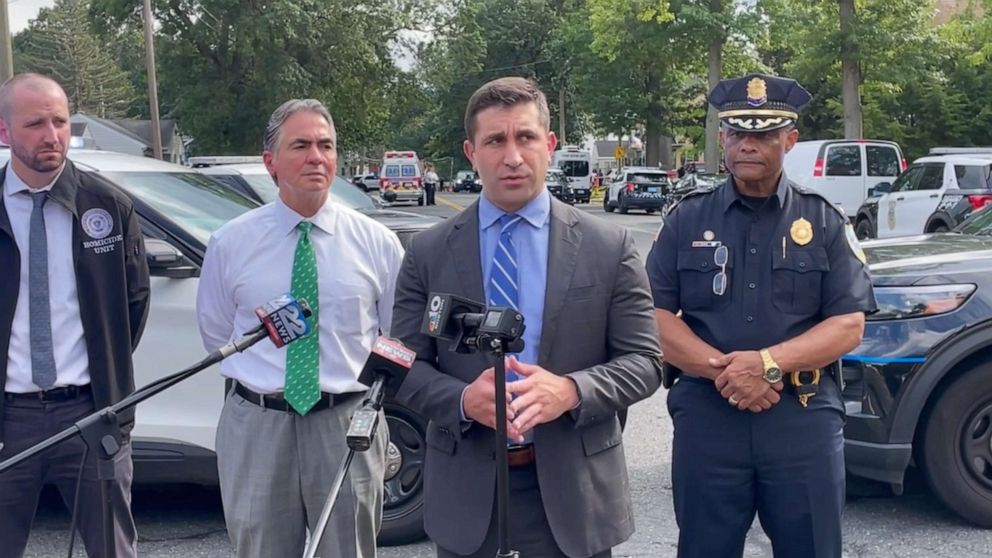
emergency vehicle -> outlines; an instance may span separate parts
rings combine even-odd
[[[416,201],[418,205],[423,206],[425,201],[420,162],[415,151],[385,151],[383,158],[379,182],[380,195],[385,201],[412,202]]]

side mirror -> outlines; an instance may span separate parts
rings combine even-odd
[[[151,276],[157,276],[175,278],[184,278],[195,277],[198,273],[198,268],[190,263],[180,251],[166,241],[145,237],[144,241],[146,253],[146,258]]]
[[[386,202],[390,203],[395,202],[397,198],[397,194],[392,190],[387,190],[382,193],[382,197]]]
[[[882,182],[877,184],[872,188],[870,190],[869,195],[878,195],[890,193],[893,185],[889,182]]]

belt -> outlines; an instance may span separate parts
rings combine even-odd
[[[42,391],[23,393],[4,392],[5,401],[34,401],[49,402],[66,401],[90,394],[92,386],[88,385],[78,386],[74,385],[54,388]]]
[[[508,462],[509,466],[518,467],[530,465],[535,462],[535,453],[533,444],[520,446],[515,446],[508,448]]]
[[[258,393],[237,382],[234,392],[247,401],[264,408],[286,412],[297,413],[285,399],[283,393],[266,395]],[[363,395],[365,392],[349,392],[340,394],[322,393],[318,402],[311,408],[309,412],[324,410],[343,403],[357,396]]]

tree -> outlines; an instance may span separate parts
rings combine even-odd
[[[411,27],[429,0],[273,0],[262,4],[252,0],[157,0],[152,4],[158,25],[156,45],[163,112],[180,119],[185,130],[196,138],[191,150],[198,153],[258,153],[263,129],[272,110],[286,99],[308,97],[320,99],[334,115],[340,153],[362,152],[370,146],[383,144],[389,113],[388,89],[398,72],[391,58],[390,46],[401,31]],[[112,26],[139,28],[138,6],[127,0],[94,0],[98,12],[108,15]]]
[[[113,57],[104,47],[90,28],[87,0],[57,0],[53,8],[43,8],[36,19],[13,40],[16,72],[30,71],[46,75],[56,80],[64,89],[74,110],[105,118],[119,118],[131,115],[134,102],[138,96],[127,75],[116,63]]]

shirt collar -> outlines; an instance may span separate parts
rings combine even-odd
[[[743,201],[735,183],[733,176],[731,174],[727,179],[720,187],[722,189],[720,193],[721,197],[721,205],[725,212],[732,206],[735,201]],[[788,193],[788,180],[784,171],[781,174],[776,190],[772,197],[776,198],[780,208],[784,207]]]
[[[288,236],[302,221],[309,221],[317,228],[328,234],[334,234],[338,209],[329,195],[323,206],[311,217],[305,218],[286,205],[279,196],[273,203],[279,232]]]
[[[27,191],[30,193],[35,193],[43,191],[51,191],[56,182],[58,181],[65,169],[65,163],[49,184],[37,189],[32,189],[24,182],[20,178],[14,170],[12,164],[8,163],[6,166],[4,184],[4,196],[7,198],[21,192]]]
[[[516,213],[533,227],[540,229],[549,221],[551,204],[549,192],[545,189]],[[479,221],[481,230],[485,230],[496,223],[506,212],[494,205],[482,194],[480,198],[479,207]]]

